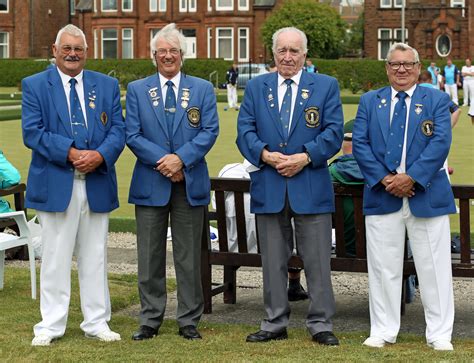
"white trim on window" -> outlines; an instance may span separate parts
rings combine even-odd
[[[207,9],[208,11],[212,11],[212,0],[207,0]]]
[[[216,0],[216,10],[219,11],[233,11],[234,9],[234,0]]]
[[[93,7],[94,13],[97,13],[97,0],[94,0],[93,3]]]
[[[70,7],[70,15],[75,15],[75,0],[71,0],[69,1]]]
[[[122,3],[122,11],[125,12],[132,12],[133,10],[133,0],[123,0],[121,1]],[[125,8],[126,1],[130,2],[129,3],[129,8]]]
[[[217,27],[216,30],[216,37],[215,35],[216,43],[216,58],[223,58],[226,60],[233,60],[234,58],[234,32],[232,27]],[[227,40],[231,41],[230,42],[229,46],[230,54],[220,54],[222,53],[220,45],[220,41],[225,41]],[[221,32],[227,32],[230,31],[230,35],[221,35]]]
[[[378,59],[381,60],[385,60],[386,58],[386,54],[382,56],[382,42],[388,42],[389,47],[392,43],[392,29],[388,28],[379,28],[378,31],[378,42],[377,40],[378,48]],[[383,33],[387,34],[384,36],[382,36],[382,32]]]
[[[106,0],[102,0],[101,1],[101,11],[104,12],[116,12],[118,10],[118,6],[117,1],[119,0],[108,0],[106,1],[115,1],[115,8],[113,9],[104,9],[104,3]],[[112,3],[111,5],[113,5]]]
[[[238,0],[238,10],[243,11],[248,11],[249,9],[249,0]]]
[[[465,6],[465,0],[451,0],[451,7],[459,7],[464,8]]]
[[[179,0],[179,11],[182,12],[196,12],[197,8],[196,2],[198,1],[196,0]]]
[[[0,10],[0,13],[8,13],[10,8],[9,5],[9,0],[3,0],[2,2],[1,0],[1,5],[5,6],[7,8],[3,10]]]
[[[94,29],[94,59],[98,59],[99,44],[98,31],[97,29]]]
[[[394,8],[401,8],[403,5],[403,1],[405,0],[393,0],[393,4]]]
[[[1,42],[0,45],[0,59],[5,59],[10,57],[9,52],[9,33],[7,32],[0,32],[0,34],[5,35],[5,41]]]
[[[211,58],[211,54],[212,40],[212,29],[213,28],[209,27],[207,29],[207,57],[210,58]]]
[[[247,27],[243,28],[238,28],[238,61],[241,62],[247,62],[249,59],[249,29],[250,28]],[[244,49],[242,49],[242,43],[244,40]]]
[[[392,6],[392,0],[380,0],[380,7],[383,8],[391,8]]]
[[[103,28],[105,29],[101,29],[101,59],[106,59],[104,56],[104,48],[105,50],[104,42],[111,42],[115,41],[115,57],[109,56],[111,57],[107,57],[107,59],[117,59],[118,53],[118,33],[116,28]],[[104,37],[104,32],[107,31],[115,31],[115,37]]]
[[[152,12],[166,12],[166,0],[150,0],[149,3],[149,11]]]
[[[122,31],[122,59],[132,59],[134,58],[134,54],[133,33],[133,28],[123,28]],[[130,54],[125,54],[125,52],[127,48],[125,45],[129,43],[130,45],[129,50]]]

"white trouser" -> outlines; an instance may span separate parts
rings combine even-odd
[[[446,84],[445,85],[445,93],[447,93],[455,104],[458,105],[458,97],[457,84],[450,85]]]
[[[473,103],[474,99],[474,80],[464,80],[463,85],[463,99],[464,97],[463,105],[466,106]]]
[[[233,108],[237,107],[237,101],[238,103],[237,94],[237,88],[236,84],[235,86],[231,84],[227,84],[227,95],[229,108]]]
[[[381,338],[390,343],[395,343],[400,327],[400,315],[403,265],[405,238],[403,231],[407,229],[419,283],[426,324],[426,339],[429,344],[437,340],[451,340],[454,318],[454,304],[452,280],[449,219],[447,215],[430,218],[417,218],[411,214],[407,198],[404,198],[402,209],[392,214],[366,216],[367,257],[369,277],[369,300],[371,327],[370,336]]]
[[[63,336],[66,328],[70,298],[71,282],[70,278],[72,258],[74,251],[77,257],[80,292],[81,308],[84,319],[80,326],[85,333],[95,335],[107,329],[111,313],[107,276],[106,245],[109,213],[95,213],[90,210],[87,200],[85,180],[74,179],[73,190],[70,203],[65,212],[56,213],[37,211],[42,228],[43,253],[42,258],[40,282],[40,306],[42,321],[34,326],[34,332],[35,336],[42,334],[55,338]]]

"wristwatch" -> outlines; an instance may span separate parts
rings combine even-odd
[[[307,157],[307,161],[309,165],[312,161],[309,153],[307,152],[305,152],[305,153]]]

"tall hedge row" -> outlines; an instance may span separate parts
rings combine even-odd
[[[318,66],[320,72],[336,77],[339,81],[341,88],[351,90],[355,93],[361,90],[366,91],[387,85],[387,79],[384,66],[384,62],[366,59],[332,60],[315,59],[314,63]],[[86,66],[89,69],[112,75],[119,79],[121,85],[125,88],[129,82],[155,73],[155,68],[150,60],[88,60]],[[41,71],[45,69],[49,63],[44,60],[20,59],[1,59],[0,64],[0,87],[6,87],[19,86],[22,78]],[[231,62],[220,59],[191,59],[185,61],[183,70],[188,74],[209,80],[211,73],[217,71],[217,83],[224,83],[226,70],[230,67]],[[215,76],[210,80],[215,84],[216,80]],[[429,66],[428,62],[425,62],[424,67]]]

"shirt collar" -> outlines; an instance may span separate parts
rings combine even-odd
[[[165,77],[160,73],[158,73],[159,75],[159,77],[161,89],[165,86],[167,81],[170,80],[171,80],[176,88],[178,88],[180,83],[181,73],[182,72],[177,72],[179,73],[172,78],[173,79],[168,79]]]
[[[69,81],[71,78],[75,78],[78,83],[82,83],[83,75],[83,70],[77,75],[74,77],[72,77],[64,73],[56,66],[56,68],[58,72],[61,79],[62,84],[65,86],[69,85]]]
[[[411,99],[416,88],[417,84],[415,84],[409,89],[404,91]],[[391,100],[393,101],[397,98],[396,96],[399,91],[395,90],[392,86],[391,88]]]
[[[298,88],[299,85],[302,73],[302,69],[300,69],[300,70],[297,74],[292,77],[291,78]],[[278,73],[278,86],[282,86],[285,80],[285,78]]]

